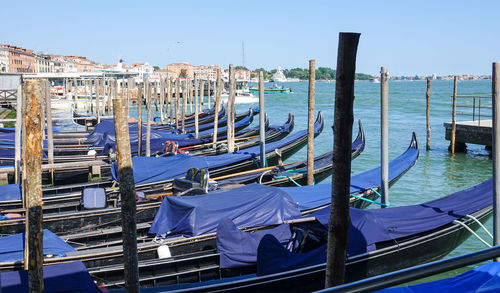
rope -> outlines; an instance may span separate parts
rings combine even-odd
[[[492,245],[491,245],[483,239],[474,231],[472,229],[462,222],[457,220],[454,220],[453,223],[458,224],[465,228],[467,230],[479,240],[483,243],[488,247],[492,247]]]
[[[287,178],[292,182],[299,187],[301,187],[301,185],[295,181],[292,177],[288,176],[275,176],[274,179],[280,179]]]
[[[354,195],[356,194],[351,194],[351,196],[368,202],[373,204],[377,204],[383,206],[387,206],[385,207],[389,206],[389,204],[385,204],[374,201],[360,196]]]
[[[493,240],[493,236],[483,224],[475,217],[471,215],[467,215],[465,216],[471,219],[477,223]]]
[[[260,169],[261,168],[259,162],[254,158],[252,158],[253,163],[254,162],[258,169]]]

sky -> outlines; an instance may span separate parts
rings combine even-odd
[[[270,1],[253,0],[249,1],[126,1],[103,0],[69,1],[2,1],[0,8],[0,42],[54,54],[80,55],[104,64],[115,64],[120,57],[128,64],[145,61],[160,67],[173,62],[188,62],[194,65],[216,64],[227,68],[229,64],[244,65],[250,69],[263,67],[269,70],[280,66],[284,68],[307,68],[309,59],[316,59],[316,66],[336,68],[336,63],[339,32],[361,32],[357,56],[356,72],[378,75],[382,66],[387,66],[391,76],[408,75],[491,74],[492,62],[500,61],[500,1],[491,0],[477,1],[446,0],[422,1],[367,1],[363,0],[341,1]]]

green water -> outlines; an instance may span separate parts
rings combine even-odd
[[[449,142],[444,139],[444,122],[451,121],[451,110],[453,85],[453,81],[433,81],[431,88],[431,151],[425,151],[426,131],[425,117],[426,97],[426,81],[390,81],[389,89],[389,158],[393,159],[405,150],[410,142],[412,132],[416,132],[420,145],[420,157],[417,164],[390,189],[390,202],[392,206],[410,205],[425,202],[473,186],[492,177],[492,164],[490,152],[480,145],[468,145],[468,153],[458,153],[453,156],[447,150]],[[352,162],[352,172],[356,174],[380,165],[380,84],[365,82],[356,82],[355,93],[354,117],[362,120],[366,136],[366,145],[364,153]],[[283,84],[292,88],[293,93],[281,93],[265,94],[265,108],[270,118],[271,124],[283,124],[286,120],[289,111],[295,115],[295,131],[306,128],[307,116],[307,102],[308,82],[296,82]],[[315,141],[315,153],[319,154],[332,150],[333,140],[332,132],[335,83],[317,82],[316,87],[316,111],[322,111],[325,119],[325,128]],[[460,81],[458,85],[458,94],[491,94],[491,81]],[[448,256],[455,256],[486,248],[479,240],[471,237]],[[293,156],[288,162],[306,159],[306,147]],[[237,104],[236,108],[238,112],[244,111],[257,104]],[[484,239],[489,239],[486,233],[478,231]],[[357,124],[354,125],[353,136],[357,134]],[[442,275],[448,276],[464,270],[460,270]],[[485,225],[491,230],[492,220]],[[253,125],[257,125],[259,119],[255,119]],[[473,120],[464,116],[463,120]],[[137,112],[132,110],[131,117]],[[329,178],[322,183],[330,182]],[[371,208],[379,208],[373,204]]]

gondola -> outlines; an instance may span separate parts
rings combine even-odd
[[[473,187],[436,200],[417,205],[373,210],[361,210],[351,209],[351,221],[352,221],[346,266],[346,283],[435,260],[442,258],[466,240],[471,234],[470,230],[477,230],[479,226],[491,217],[493,194],[492,179]],[[326,249],[324,245],[302,253],[288,252],[273,236],[267,235],[262,238],[257,251],[257,274],[204,283],[157,288],[163,290],[178,290],[175,292],[218,292],[223,291],[254,292],[307,292],[322,289],[324,285]],[[319,222],[311,223],[322,228],[324,233],[328,222],[329,208],[308,215]],[[160,278],[144,280],[143,285],[150,284],[153,279],[158,284]]]
[[[193,276],[199,276],[215,278],[214,273],[219,274],[219,254],[215,252],[215,233],[211,233],[188,237],[177,236],[166,240],[163,244],[168,245],[173,257],[166,259],[157,259],[156,251],[160,243],[152,241],[147,236],[149,223],[138,224],[138,250],[140,262],[141,284],[152,284],[147,281],[158,284],[167,284],[172,282],[186,282],[193,281]],[[99,284],[103,283],[111,287],[120,285],[123,279],[122,253],[119,245],[121,236],[120,226],[112,229],[97,230],[93,232],[82,231],[81,233],[61,237],[79,251],[69,252],[62,258],[45,258],[46,264],[54,264],[77,260],[83,261],[90,270],[91,274]],[[287,188],[267,187],[259,185],[252,185],[226,192],[226,196],[218,201],[225,202],[232,197],[240,196],[236,201],[249,195],[265,193],[250,200],[267,201],[269,197],[278,198],[285,191],[288,195],[283,198],[287,199],[290,194],[289,189],[305,189],[303,188]],[[397,171],[401,172],[403,168],[398,164],[405,164],[410,168],[409,158],[403,156],[393,161],[390,168],[393,173]],[[0,270],[10,270],[22,267],[22,262],[0,263]],[[352,193],[362,196],[368,187],[352,186]],[[300,212],[292,201],[287,204],[293,209],[290,213],[294,216],[300,216]],[[269,206],[268,214],[276,215],[274,203]],[[397,180],[403,172],[401,174],[391,174],[391,181]],[[417,152],[413,152],[413,160],[416,161]],[[185,200],[196,199],[196,197],[190,197]],[[353,196],[352,202],[359,200]],[[316,191],[307,191],[314,195]],[[255,214],[251,214],[249,218],[254,218]],[[358,181],[362,180],[358,174]],[[257,222],[261,219],[257,215]],[[211,225],[216,222],[212,221]]]

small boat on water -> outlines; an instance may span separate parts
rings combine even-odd
[[[283,86],[279,87],[278,85],[274,84],[273,86],[269,88],[265,88],[264,91],[266,93],[290,93],[292,92],[291,88]],[[257,93],[259,92],[259,88],[257,87],[252,87],[249,89],[250,93]]]

